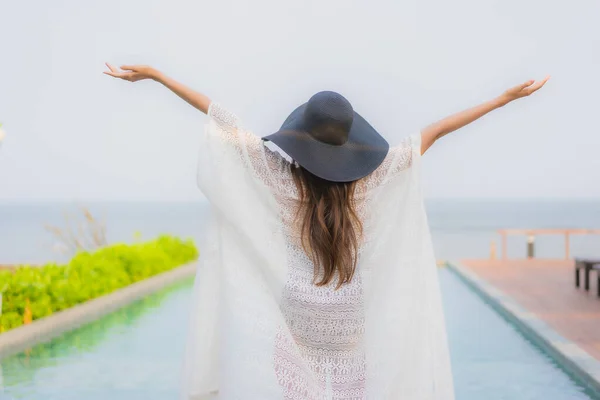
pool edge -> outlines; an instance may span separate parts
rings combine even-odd
[[[596,394],[600,396],[600,362],[585,351],[579,346],[558,333],[545,322],[523,307],[514,299],[481,278],[457,261],[448,261],[445,266],[456,275],[493,308],[511,322],[527,337],[540,347],[578,381]]]
[[[46,342],[62,334],[94,321],[134,302],[144,297],[159,291],[164,288],[179,281],[192,277],[196,271],[196,263],[192,262],[135,283],[111,293],[56,313],[47,317],[34,321],[30,324],[16,328],[0,334],[0,359],[23,351],[37,344]]]

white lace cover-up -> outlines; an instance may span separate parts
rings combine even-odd
[[[357,212],[364,226],[363,240],[360,245],[357,272],[351,282],[336,290],[336,282],[320,287],[313,283],[314,266],[301,247],[299,226],[295,219],[299,196],[291,174],[292,164],[278,152],[268,149],[259,137],[241,128],[237,117],[214,102],[210,108],[198,173],[199,186],[212,204],[214,219],[212,234],[201,249],[201,264],[198,271],[187,351],[182,399],[254,399],[353,400],[372,399],[453,400],[452,382],[436,273],[414,164],[419,162],[420,135],[415,135],[392,147],[384,161],[373,173],[358,182],[355,195]],[[395,203],[402,212],[384,212]],[[395,235],[402,242],[395,246],[389,238]],[[399,228],[403,219],[407,229]],[[403,296],[396,292],[408,289]],[[388,196],[389,204],[381,200]],[[413,285],[423,285],[416,291]]]

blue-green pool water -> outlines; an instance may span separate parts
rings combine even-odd
[[[36,346],[26,352],[3,359],[0,363],[1,399],[56,400],[164,400],[177,398],[184,337],[192,285],[192,280],[176,285],[88,325],[64,335],[48,343]],[[457,400],[536,400],[540,399],[565,400],[594,399],[592,395],[571,379],[546,355],[526,339],[449,271],[440,270]]]

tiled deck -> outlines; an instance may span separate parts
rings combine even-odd
[[[534,314],[565,338],[575,343],[592,356],[600,361],[600,298],[596,297],[596,274],[592,272],[590,278],[590,291],[586,292],[582,287],[576,288],[574,284],[574,265],[572,261],[560,260],[463,260],[461,264],[479,277],[511,297],[523,307]],[[583,287],[583,275],[581,281]]]

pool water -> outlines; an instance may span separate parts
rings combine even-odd
[[[4,393],[13,396],[5,399],[66,400],[141,400],[176,399],[187,317],[193,282],[189,280],[173,286],[49,342],[34,347],[29,351],[5,358],[0,363]]]
[[[549,356],[528,340],[512,325],[485,303],[449,270],[444,269],[440,271],[454,379],[456,400],[474,400],[478,399],[493,400],[538,400],[543,399],[558,400],[600,399],[597,394],[591,393],[575,382]]]
[[[4,359],[0,363],[0,399],[55,400],[166,400],[177,399],[179,378],[188,308],[193,284],[191,280],[171,287],[90,324],[30,350]],[[546,355],[528,341],[448,270],[440,270],[457,400],[503,400],[507,399],[532,400],[543,399],[562,400],[595,399],[594,395],[587,392],[567,375]]]

